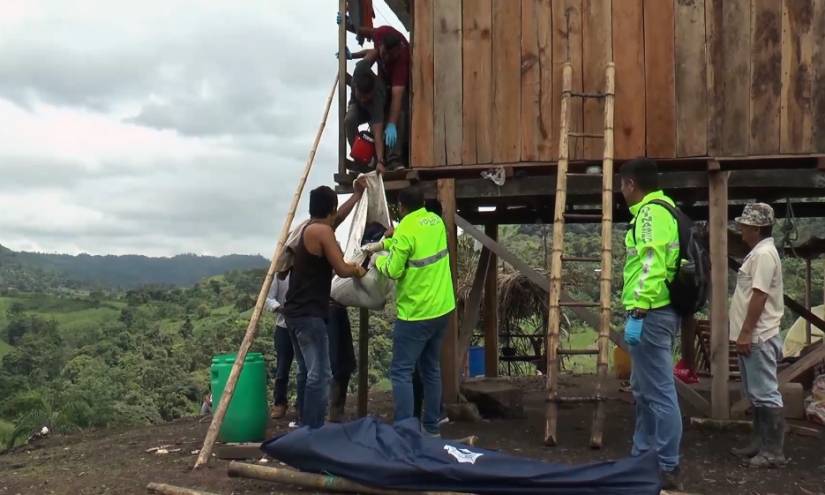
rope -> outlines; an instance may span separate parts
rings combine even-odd
[[[782,236],[782,246],[783,250],[790,250],[794,257],[798,257],[793,244],[798,240],[799,233],[795,221],[795,216],[790,198],[786,198],[786,213],[785,218],[781,227]]]

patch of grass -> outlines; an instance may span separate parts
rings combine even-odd
[[[3,340],[1,338],[0,340],[0,360],[2,360],[3,356],[4,356],[9,353],[15,348]]]

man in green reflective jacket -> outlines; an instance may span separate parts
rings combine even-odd
[[[455,309],[455,299],[445,225],[439,216],[425,209],[423,195],[418,187],[413,186],[400,192],[398,204],[402,219],[391,237],[376,245],[369,245],[364,248],[369,251],[388,250],[389,254],[378,257],[375,264],[380,273],[396,281],[397,317],[393,332],[393,356],[390,371],[394,398],[395,422],[413,417],[414,407],[412,375],[418,363],[423,387],[423,402],[422,424],[425,432],[433,436],[439,436],[438,420],[440,415],[441,399],[440,355],[442,342],[451,312]]]
[[[668,285],[674,278],[680,258],[678,223],[666,208],[656,202],[675,203],[659,189],[657,164],[650,159],[635,159],[621,166],[621,191],[633,217],[626,235],[627,256],[624,271],[622,301],[627,314],[624,339],[630,346],[632,361],[631,386],[636,405],[636,417],[632,455],[637,456],[651,450],[657,451],[665,489],[679,489],[679,450],[682,432],[682,422],[673,374],[672,347],[680,326],[680,318],[672,307]]]

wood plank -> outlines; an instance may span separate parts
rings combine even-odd
[[[444,339],[441,358],[442,378],[442,401],[446,404],[454,404],[459,402],[459,378],[460,370],[458,366],[458,326],[457,313],[452,311]],[[450,255],[450,260],[454,292],[457,288],[457,247],[455,179],[438,179],[437,184],[438,198],[442,206],[442,218],[445,223],[448,239],[448,247]]]
[[[709,215],[711,278],[712,283],[711,296],[711,369],[712,379],[711,398],[712,418],[729,419],[730,413],[728,382],[729,376],[729,337],[727,304],[728,296],[728,279],[727,266],[728,248],[727,244],[728,206],[728,172],[714,171],[709,173]]]
[[[812,26],[813,4],[812,0],[783,0],[782,43],[782,84],[780,130],[780,149],[782,153],[805,153],[813,150],[813,126],[811,102],[812,96],[812,71],[813,37]]]
[[[722,8],[723,0],[705,0],[707,61],[708,107],[708,155],[717,156],[722,153],[722,137],[721,133],[724,108],[724,98],[725,94],[723,77],[724,67],[724,48],[722,35],[723,25],[723,13]]]
[[[560,129],[559,121],[561,106],[562,69],[566,61],[570,61],[573,67],[572,86],[572,91],[582,91],[582,21],[581,14],[582,0],[554,0],[552,4],[552,51],[553,81],[552,86],[558,94],[554,95],[552,115],[553,129]],[[573,98],[570,104],[570,132],[582,132],[582,101],[578,98]],[[570,159],[576,159],[582,156],[583,150],[579,138],[570,141]]]
[[[814,49],[812,61],[813,78],[812,89],[813,100],[812,104],[813,120],[813,147],[816,152],[825,152],[825,41],[825,0],[814,0],[813,29]]]
[[[538,160],[538,149],[540,98],[540,69],[538,57],[538,25],[545,20],[537,18],[537,0],[521,0],[521,110],[520,114],[521,154],[521,161],[533,161]]]
[[[673,1],[651,0],[644,0],[645,93],[645,115],[647,127],[646,138],[646,151],[648,156],[661,158],[675,156],[676,140],[675,65],[674,32],[674,5]]]
[[[338,75],[338,124],[339,128],[338,137],[338,173],[346,173],[345,163],[347,152],[347,146],[344,122],[347,106],[347,87],[346,82],[347,78],[346,37],[346,27],[345,23],[340,23],[338,27],[338,60],[339,64]],[[345,11],[346,5],[345,0],[339,0],[339,13]]]
[[[750,13],[751,5],[750,0],[724,0],[723,5],[724,28],[723,43],[725,51],[725,67],[723,80],[725,96],[722,133],[723,153],[727,156],[745,155],[748,153],[749,133],[748,126],[744,124],[749,122],[750,94]]]
[[[750,119],[749,154],[779,154],[780,118],[781,75],[782,3],[776,0],[753,0],[751,34]]]
[[[619,0],[612,3],[612,22],[613,53],[616,66],[615,130],[615,153],[617,158],[627,159],[645,154],[646,125],[645,120],[645,68],[643,10],[642,0]]]
[[[484,319],[485,373],[486,377],[498,377],[499,352],[498,325],[498,287],[497,283],[498,265],[498,257],[490,251],[490,258],[484,290]],[[485,227],[485,234],[493,240],[498,240],[498,225],[488,223]]]
[[[521,2],[492,2],[492,25],[493,37],[492,48],[493,94],[492,122],[493,128],[493,162],[499,163],[519,161],[521,151],[520,138],[520,113],[521,73],[520,69],[521,39]]]
[[[491,0],[463,0],[463,55],[462,59],[463,67],[463,144],[463,165],[482,163],[490,163],[492,159],[492,52],[491,19],[492,11]]]
[[[605,68],[612,59],[612,16],[610,0],[583,0],[582,7],[582,70],[583,74],[582,87],[584,92],[597,93],[605,91]],[[604,117],[603,100],[586,99],[583,103],[583,126],[584,132],[596,133],[600,134],[604,132]],[[583,139],[584,159],[601,159],[603,154],[604,146],[603,140],[597,139]]]
[[[434,91],[434,165],[456,165],[462,163],[462,80],[461,3],[450,0],[434,0],[435,25],[434,38],[434,74],[435,78]]]
[[[434,82],[432,6],[432,0],[418,0],[414,7],[414,30],[412,34],[412,59],[411,64],[412,74],[411,97],[412,101],[411,128],[410,132],[411,142],[410,154],[412,167],[431,167],[433,163],[433,104]]]
[[[536,5],[535,14],[540,21],[537,25],[538,59],[539,67],[540,89],[538,126],[539,132],[537,145],[538,149],[538,160],[549,161],[556,159],[557,136],[553,136],[553,102],[560,96],[554,92],[553,79],[553,61],[552,38],[553,34],[552,17],[552,0],[538,0]]]
[[[704,2],[677,0],[675,15],[675,77],[676,99],[676,155],[680,157],[703,156],[707,154],[707,88],[705,22]]]

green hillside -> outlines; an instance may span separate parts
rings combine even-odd
[[[136,255],[112,256],[50,254],[27,252],[15,252],[0,246],[0,288],[10,288],[30,292],[45,291],[57,287],[126,289],[149,285],[189,286],[203,278],[224,273],[228,271],[256,269],[268,266],[267,260],[261,256],[231,255],[217,257],[188,254],[156,258]]]

